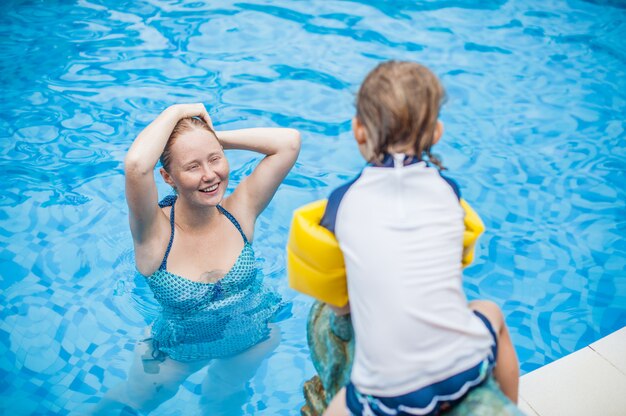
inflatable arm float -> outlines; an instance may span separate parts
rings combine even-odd
[[[343,255],[334,234],[319,224],[326,209],[327,200],[319,200],[300,207],[294,213],[290,229],[287,247],[287,271],[290,288],[337,307],[344,307],[348,302],[348,296],[346,275]],[[465,200],[461,199],[460,203],[465,213],[464,225],[462,266],[465,267],[473,262],[475,245],[478,238],[484,231],[484,225],[478,215]]]

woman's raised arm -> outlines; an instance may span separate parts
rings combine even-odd
[[[156,184],[154,180],[154,169],[161,155],[174,128],[180,119],[191,117],[200,117],[211,126],[211,121],[203,104],[178,104],[169,107],[165,110],[139,134],[131,146],[125,158],[126,198],[129,208],[130,225],[133,238],[136,244],[140,244],[153,237],[156,231],[157,217],[160,213],[158,206],[158,196]]]
[[[224,149],[232,149],[249,150],[266,155],[251,174],[242,181],[230,197],[237,200],[237,210],[242,214],[253,224],[257,217],[265,208],[275,193],[278,187],[295,163],[300,149],[300,134],[297,130],[289,128],[252,128],[237,130],[215,132]]]

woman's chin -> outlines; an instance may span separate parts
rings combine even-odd
[[[223,194],[219,189],[211,193],[207,193],[199,191],[198,193],[199,195],[198,202],[203,205],[214,206],[218,205],[222,201],[224,192]]]

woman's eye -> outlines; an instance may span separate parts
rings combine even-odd
[[[190,165],[188,169],[190,170],[194,170],[198,168],[200,166],[198,165]]]

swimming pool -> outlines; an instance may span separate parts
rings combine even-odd
[[[127,376],[135,345],[158,310],[144,281],[135,274],[123,190],[122,160],[134,136],[165,107],[174,102],[205,102],[218,128],[279,125],[300,128],[304,140],[298,163],[258,222],[254,243],[264,278],[290,305],[278,318],[283,340],[250,381],[244,414],[294,415],[303,403],[301,384],[314,374],[305,339],[305,323],[311,300],[288,289],[284,269],[284,248],[292,209],[327,195],[334,187],[354,176],[363,165],[349,132],[354,95],[364,75],[382,59],[402,59],[422,61],[440,75],[450,97],[441,114],[447,130],[436,150],[486,224],[474,265],[466,270],[465,286],[470,298],[491,298],[503,307],[524,372],[531,371],[626,325],[626,121],[626,10],[616,1],[330,1],[195,1],[110,1],[42,2],[17,0],[0,4],[2,103],[0,161],[4,174],[0,205],[0,396],[0,410],[9,414],[81,414]],[[197,372],[184,382],[177,395],[152,414],[199,414],[201,374]],[[229,154],[235,185],[258,160],[250,153]],[[162,196],[170,191],[160,182]]]

